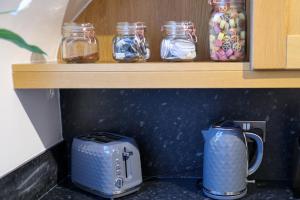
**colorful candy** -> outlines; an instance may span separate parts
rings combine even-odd
[[[212,14],[211,19],[209,25],[210,26],[209,31],[210,56],[212,60],[217,61],[241,61],[244,59],[246,51],[246,24],[245,4],[245,0],[221,0],[217,1],[211,0],[210,3],[213,7],[214,11]]]

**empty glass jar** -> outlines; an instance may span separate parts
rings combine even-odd
[[[119,22],[116,27],[117,31],[117,35],[114,37],[113,42],[113,57],[116,61],[123,62],[132,62],[145,61],[149,59],[150,57],[150,51],[149,44],[145,36],[146,27],[144,23],[142,22],[131,23],[127,22]]]
[[[197,57],[196,46],[197,40],[196,31],[195,27],[193,23],[189,21],[183,21],[179,22],[173,21],[168,21],[162,28],[163,35],[163,39],[161,43],[161,59],[165,61],[192,61]]]
[[[65,23],[62,28],[63,39],[61,43],[62,61],[69,63],[93,63],[99,61],[99,47],[97,39],[95,35],[95,29],[93,25],[89,23],[85,24]]]
[[[240,61],[244,60],[246,52],[246,26],[247,22],[246,17],[245,0],[209,0],[209,4],[212,5],[213,9],[210,20],[209,25],[210,56],[212,60],[217,61]]]

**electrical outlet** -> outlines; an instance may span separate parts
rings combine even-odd
[[[245,131],[249,131],[253,129],[260,129],[263,131],[261,132],[256,132],[258,133],[254,132],[257,134],[262,137],[263,141],[266,142],[266,121],[234,121],[234,123],[238,125]]]

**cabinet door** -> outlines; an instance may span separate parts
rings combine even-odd
[[[250,61],[253,69],[300,69],[300,0],[253,0],[251,4],[252,17],[251,22],[251,56]]]

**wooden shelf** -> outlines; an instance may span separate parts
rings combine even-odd
[[[300,88],[300,71],[251,71],[249,68],[249,63],[227,63],[205,62],[183,63],[168,63],[153,62],[149,63],[135,63],[131,64],[113,63],[81,64],[59,64],[55,63],[41,64],[17,64],[13,65],[13,79],[15,89],[71,88]]]

